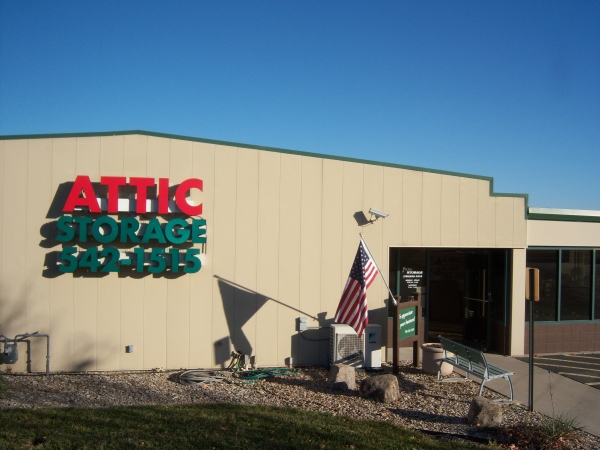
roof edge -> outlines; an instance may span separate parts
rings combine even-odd
[[[600,211],[590,210],[559,209],[553,208],[544,208],[528,207],[528,220],[535,220],[558,221],[581,222],[600,222]]]
[[[519,197],[524,198],[526,212],[528,205],[528,194],[514,193],[496,193],[493,189],[493,177],[441,170],[370,160],[309,152],[272,147],[218,140],[193,137],[173,134],[152,132],[143,130],[123,130],[121,131],[65,133],[11,135],[0,136],[0,140],[65,138],[115,136],[132,135],[141,135],[173,139],[187,140],[189,141],[266,151],[303,156],[350,162],[431,173],[445,175],[489,181],[490,183],[490,196],[505,197]]]
[[[540,214],[533,213],[529,213],[527,217],[528,220],[545,221],[551,221],[574,222],[589,222],[600,223],[600,217],[588,216],[564,215]]]

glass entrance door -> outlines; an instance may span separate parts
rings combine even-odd
[[[486,351],[489,350],[491,334],[491,261],[490,255],[488,251],[479,251],[465,254],[464,267],[464,285],[463,308],[464,315],[463,324],[463,342],[467,345]]]
[[[438,337],[442,336],[476,348],[505,352],[509,333],[507,325],[507,310],[510,266],[509,251],[505,249],[443,248],[397,248],[390,248],[390,286],[392,291],[405,298],[415,299],[415,293],[422,302],[425,324],[425,338],[427,342],[439,342]],[[405,268],[424,273],[419,280],[417,288],[407,290],[402,287],[409,280],[402,277]]]

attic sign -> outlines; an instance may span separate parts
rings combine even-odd
[[[107,198],[98,198],[89,176],[79,175],[75,180],[62,209],[63,215],[57,221],[57,241],[66,244],[85,244],[85,250],[72,246],[64,246],[59,261],[59,271],[65,273],[73,272],[79,268],[85,268],[92,272],[119,272],[121,267],[130,266],[137,272],[161,273],[168,270],[174,273],[195,273],[201,269],[200,250],[192,245],[206,243],[206,220],[196,217],[202,215],[202,204],[196,205],[188,201],[187,194],[192,189],[203,190],[203,180],[191,178],[180,183],[175,190],[173,199],[169,192],[169,178],[159,178],[157,186],[154,178],[126,177],[101,176],[100,183],[107,192]],[[155,215],[170,216],[168,221],[162,223],[154,216],[144,223],[134,217],[122,215],[119,219],[118,213],[133,213],[137,215]],[[119,198],[119,187],[127,187],[135,192],[135,198]],[[149,188],[156,189],[156,199],[149,198]],[[133,252],[122,252],[116,245],[122,248],[132,248]],[[103,244],[102,250],[94,244]]]

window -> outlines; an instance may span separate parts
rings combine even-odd
[[[424,293],[426,284],[427,249],[423,248],[390,248],[389,279],[390,290],[395,294],[401,296],[401,302],[404,302],[418,299],[422,300],[422,305],[425,305]],[[388,303],[388,317],[393,316],[393,309],[392,302]]]
[[[402,248],[400,251],[400,263],[398,267],[400,274],[399,280],[400,284],[400,293],[402,302],[418,300],[424,291],[426,284],[426,249],[418,248]]]
[[[540,269],[540,301],[534,304],[535,321],[579,321],[600,320],[600,249],[580,249],[565,248],[561,249],[527,249],[527,266]],[[526,321],[529,321],[529,305],[526,305]]]
[[[557,315],[558,258],[559,252],[556,250],[527,250],[527,267],[538,268],[540,272],[540,301],[535,303],[534,308],[535,321],[557,321]],[[529,308],[526,304],[526,321],[529,321]]]
[[[492,262],[491,296],[492,301],[491,305],[492,311],[492,318],[497,321],[504,323],[506,318],[505,314],[506,306],[506,296],[508,265],[508,252],[505,250],[496,250],[491,252]]]
[[[560,298],[561,309],[560,320],[591,320],[591,264],[592,250],[569,250],[563,249],[561,252],[561,300]]]
[[[594,313],[594,319],[600,319],[600,251],[597,250],[593,253],[596,253],[596,268],[595,272],[596,280],[596,293]]]

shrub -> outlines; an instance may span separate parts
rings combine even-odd
[[[577,432],[579,427],[577,420],[565,414],[559,414],[555,417],[546,417],[538,424],[518,424],[505,429],[503,433],[507,440],[514,444],[520,449],[551,449],[558,450],[567,448],[572,444],[580,440],[580,436]]]
[[[1,372],[0,375],[0,395],[1,395],[9,389],[9,385],[5,377]]]

